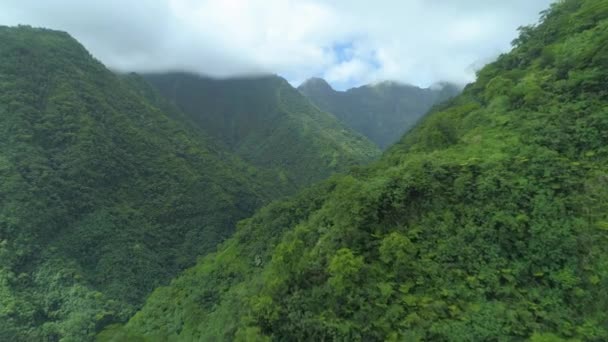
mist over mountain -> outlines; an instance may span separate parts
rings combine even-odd
[[[475,79],[475,68],[469,67],[481,61],[489,61],[510,49],[510,43],[517,33],[517,27],[535,23],[538,18],[537,13],[547,7],[553,0],[514,0],[508,1],[462,0],[405,1],[383,0],[372,2],[365,0],[195,0],[139,0],[135,2],[116,0],[1,0],[0,5],[0,24],[9,25],[27,24],[67,31],[89,48],[92,54],[113,70],[142,73],[176,71],[184,71],[216,77],[239,77],[269,73],[279,74],[294,84],[299,84],[312,75],[322,76],[337,89],[345,89],[384,80],[396,80],[425,87],[440,81],[467,83]]]
[[[307,97],[322,110],[332,113],[341,121],[351,128],[367,137],[381,148],[385,149],[394,143],[434,106],[455,96],[461,91],[461,87],[449,83],[439,84],[430,88],[421,88],[396,82],[386,81],[347,90],[343,92],[334,90],[325,80],[318,78],[311,78],[298,87],[299,91]]]

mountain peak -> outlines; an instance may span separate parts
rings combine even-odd
[[[389,80],[386,80],[382,81],[376,82],[368,85],[371,87],[379,88],[386,87],[392,87],[405,86],[409,86],[414,87],[414,86],[403,83],[397,81]]]
[[[312,77],[307,80],[298,87],[299,90],[313,90],[313,89],[317,91],[334,91],[334,90],[328,82],[322,78],[314,77]]]

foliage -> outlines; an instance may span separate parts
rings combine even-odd
[[[513,50],[479,72],[478,81],[468,86],[462,95],[435,110],[376,163],[328,181],[289,201],[276,203],[241,224],[235,236],[167,286],[155,290],[144,307],[125,326],[113,326],[98,337],[102,341],[119,341],[125,336],[151,337],[161,340],[223,340],[398,341],[499,341],[518,340],[545,341],[608,341],[608,95],[607,90],[608,0],[563,0],[554,4],[538,26],[523,28]]]

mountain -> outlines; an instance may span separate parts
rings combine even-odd
[[[17,28],[0,27],[0,341],[86,341],[93,337],[97,328],[128,318],[154,288],[165,283],[183,269],[194,264],[197,257],[214,249],[218,243],[231,235],[238,220],[250,216],[256,208],[291,191],[278,175],[257,168],[237,157],[188,121],[186,116],[166,101],[142,79],[134,75],[118,77],[93,58],[83,47],[66,33],[21,26]]]
[[[447,83],[424,89],[395,82],[383,82],[351,89],[344,92],[334,90],[325,80],[318,78],[310,78],[297,89],[322,110],[332,113],[342,122],[356,131],[364,135],[384,150],[394,143],[434,106],[455,96],[462,90],[458,87]]]
[[[126,325],[109,327],[99,337],[100,341],[146,338],[153,340],[248,341],[510,341],[608,341],[608,103],[608,0],[563,0],[543,13],[540,25],[522,28],[512,51],[480,71],[476,82],[466,87],[462,95],[438,107],[372,165],[326,181],[288,200],[276,202],[240,224],[237,234],[165,287],[157,288],[143,307]]]
[[[326,178],[333,173],[345,171],[353,166],[368,162],[377,157],[380,152],[369,140],[341,124],[331,115],[323,112],[313,105],[285,80],[277,76],[271,76],[243,79],[216,80],[182,73],[144,75],[145,79],[185,113],[202,129],[221,142],[229,149],[246,160],[260,167],[276,170],[288,181],[299,186],[309,184]]]

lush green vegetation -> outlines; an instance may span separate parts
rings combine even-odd
[[[245,79],[214,80],[193,75],[176,73],[178,74],[167,74],[145,75],[145,78],[203,129],[241,157],[255,165],[277,171],[288,181],[299,186],[309,184],[326,178],[333,173],[346,171],[353,166],[368,162],[377,157],[380,152],[369,140],[342,125],[333,116],[321,111],[313,105],[284,79],[274,76]]]
[[[312,78],[297,88],[316,105],[322,110],[332,113],[345,124],[375,142],[380,148],[385,149],[400,139],[404,133],[413,127],[432,107],[457,95],[461,91],[457,86],[449,84],[441,84],[436,87],[424,89],[413,86],[391,82],[385,82],[351,89],[344,92],[336,91],[323,79]]]
[[[288,201],[273,204],[241,223],[235,236],[167,286],[155,290],[144,307],[124,326],[112,326],[99,336],[101,341],[143,340],[264,341],[274,340],[349,341],[504,341],[513,340],[548,341],[608,341],[608,87],[608,0],[563,0],[544,12],[539,26],[522,28],[513,50],[481,70],[477,82],[467,87],[462,95],[434,111],[375,164],[332,179]]]
[[[121,78],[108,71],[68,34],[42,29],[0,27],[0,341],[85,341],[93,337],[97,329],[109,323],[128,319],[154,288],[165,283],[183,269],[194,264],[197,256],[213,250],[218,243],[231,235],[238,220],[250,216],[255,209],[290,190],[280,177],[247,164],[213,142],[211,138],[191,126],[181,114],[135,76]]]

